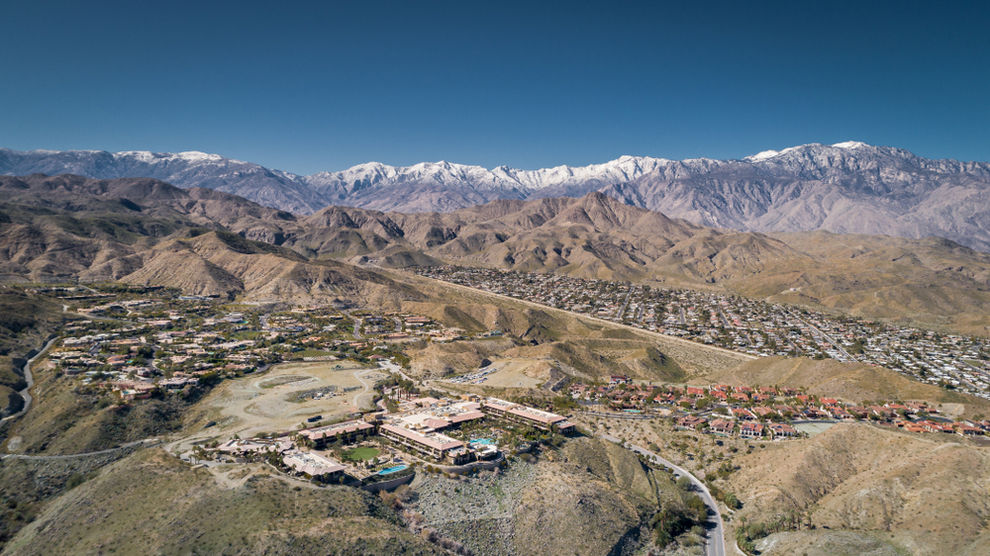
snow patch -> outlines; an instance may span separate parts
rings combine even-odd
[[[783,153],[781,151],[771,150],[766,150],[750,156],[746,157],[745,156],[745,160],[756,162],[765,160],[773,158]]]
[[[155,154],[149,151],[121,151],[112,154],[116,158],[131,158],[136,159],[142,162],[152,162],[156,158]]]
[[[185,151],[174,154],[175,157],[189,162],[202,162],[207,161],[214,162],[222,160],[223,157],[217,154],[213,154],[196,151]]]
[[[831,145],[833,147],[843,149],[853,149],[865,147],[870,146],[866,143],[858,141],[845,141],[847,142],[842,142]]]

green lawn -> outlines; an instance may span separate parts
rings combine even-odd
[[[331,351],[314,349],[305,349],[297,352],[293,352],[293,355],[299,357],[323,357],[332,355],[336,355],[336,353]]]
[[[380,450],[376,448],[368,446],[358,447],[350,450],[344,453],[344,458],[351,461],[365,461],[370,460],[376,457],[380,454]]]

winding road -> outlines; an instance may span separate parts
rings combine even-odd
[[[57,336],[50,339],[40,350],[25,363],[23,369],[26,387],[18,392],[22,397],[24,401],[23,407],[17,412],[1,419],[0,422],[15,419],[25,414],[29,409],[33,400],[29,390],[34,386],[34,382],[30,367],[39,358],[44,355],[57,339]]]
[[[33,460],[47,461],[60,460],[85,457],[108,454],[135,446],[142,445],[148,446],[160,443],[160,440],[156,438],[149,438],[126,443],[116,447],[97,451],[74,454],[46,455],[13,454],[9,453],[0,454],[0,459]]]
[[[724,537],[724,528],[722,518],[717,504],[706,486],[696,477],[688,471],[653,452],[639,446],[624,442],[616,437],[602,433],[599,437],[618,444],[647,458],[654,463],[670,468],[677,478],[684,477],[688,478],[704,503],[708,507],[709,521],[714,525],[710,528],[706,528],[706,556],[726,556]]]
[[[362,391],[356,394],[353,399],[352,404],[359,410],[361,409],[360,400],[361,396],[372,395],[373,382],[369,383],[363,379],[363,375],[373,372],[376,369],[364,369],[353,372],[353,376],[362,384]]]

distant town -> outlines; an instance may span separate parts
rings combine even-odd
[[[802,356],[883,366],[915,379],[990,400],[990,339],[947,334],[844,316],[829,315],[798,307],[764,302],[733,295],[631,284],[626,282],[582,279],[553,274],[529,273],[482,268],[441,266],[417,268],[420,275],[694,341],[759,356]]]

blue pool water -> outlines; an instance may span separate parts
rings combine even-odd
[[[474,439],[469,442],[469,445],[473,447],[480,445],[494,445],[494,440],[492,439],[480,438],[482,439]]]
[[[379,475],[387,475],[401,471],[408,468],[408,465],[402,464],[404,465],[399,465],[387,468],[376,473]]]

